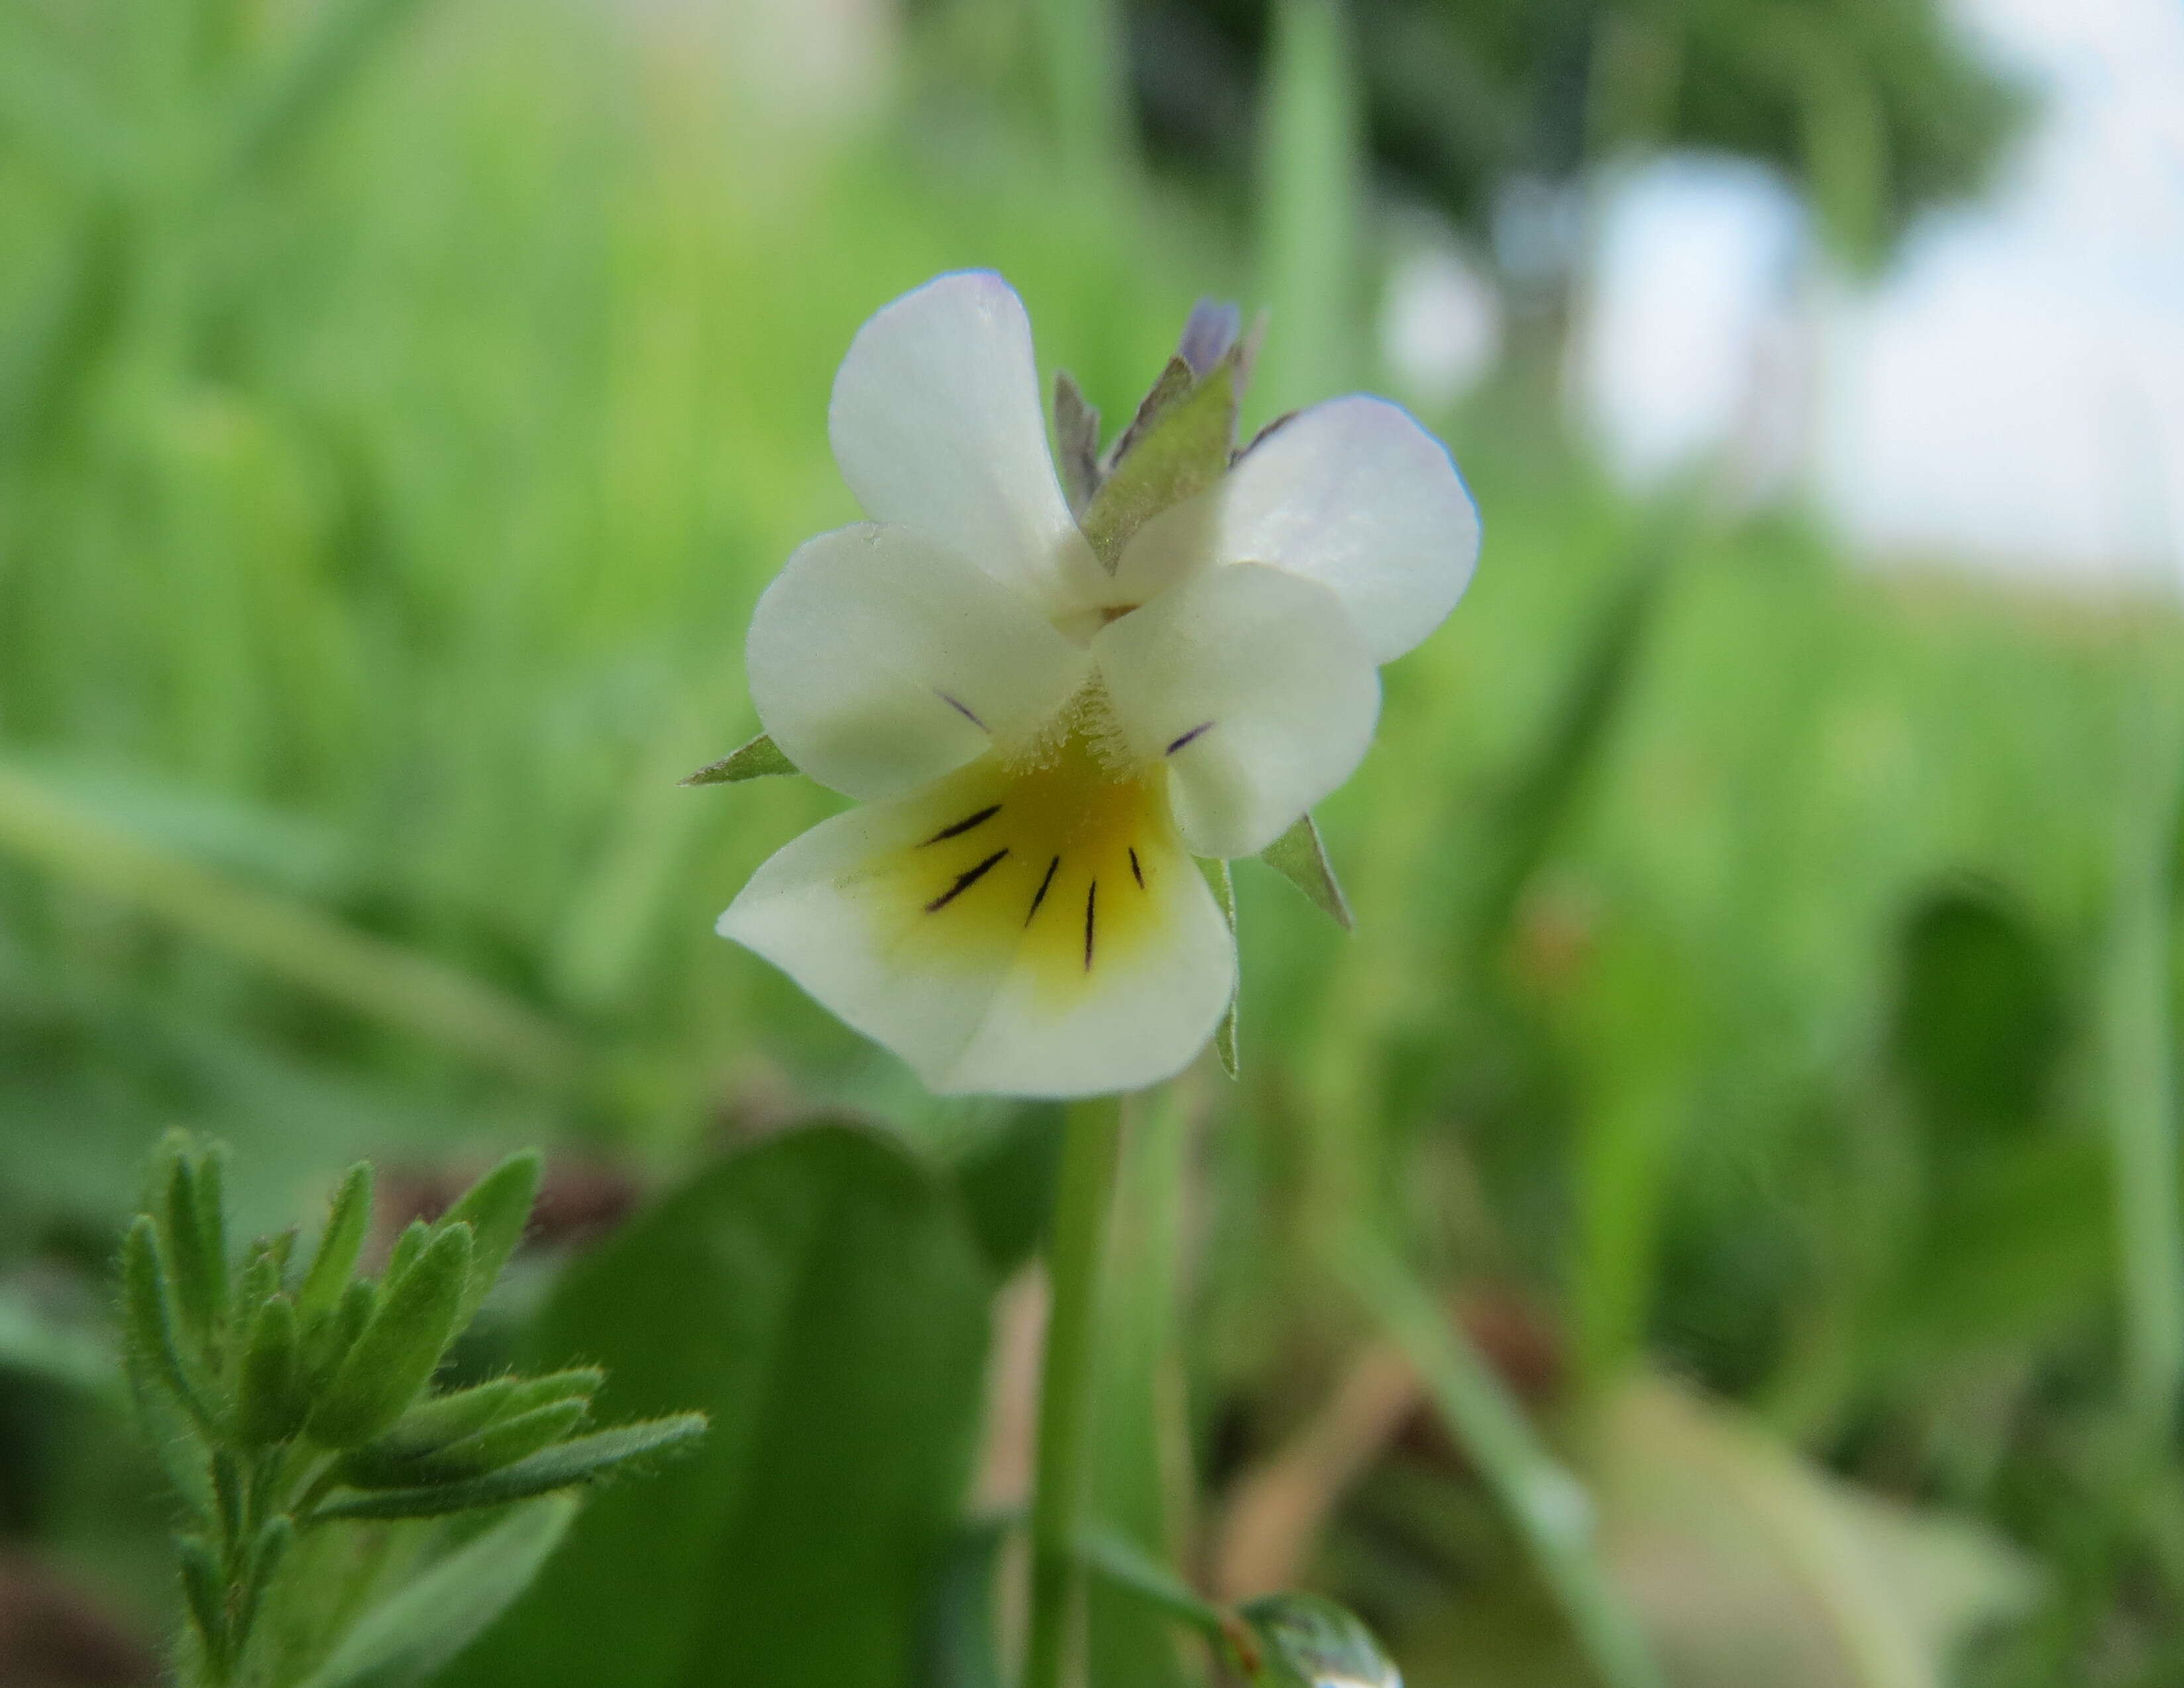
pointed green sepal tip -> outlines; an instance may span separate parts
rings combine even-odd
[[[1237,916],[1231,868],[1227,861],[1217,858],[1201,858],[1198,864],[1227,922],[1233,941],[1237,932]],[[1213,1039],[1217,1056],[1228,1077],[1233,1081],[1239,1077],[1238,1025],[1241,985],[1233,994]]]
[[[475,1249],[469,1225],[458,1223],[438,1229],[398,1275],[391,1267],[384,1292],[309,1416],[308,1428],[313,1439],[330,1447],[354,1447],[383,1432],[400,1418],[428,1383],[453,1336]]]
[[[310,1519],[426,1518],[503,1504],[614,1474],[629,1474],[694,1451],[709,1427],[705,1414],[689,1413],[610,1429],[560,1442],[475,1479],[354,1495],[321,1505]]]
[[[1097,558],[1112,572],[1131,538],[1146,522],[1212,487],[1228,468],[1234,446],[1240,394],[1236,355],[1234,348],[1201,376],[1180,356],[1172,360],[1114,448],[1100,485],[1084,511],[1078,525]]]
[[[1325,850],[1323,841],[1308,811],[1262,854],[1260,859],[1282,874],[1316,906],[1346,931],[1354,929],[1354,917]]]
[[[1088,401],[1073,377],[1066,370],[1057,370],[1055,382],[1053,410],[1057,466],[1067,500],[1072,515],[1081,518],[1101,484],[1104,476],[1099,456],[1100,413]]]
[[[307,1324],[337,1306],[350,1281],[370,1226],[375,1174],[369,1162],[359,1162],[349,1168],[332,1199],[324,1229],[298,1295],[298,1312]]]
[[[304,1390],[300,1329],[293,1301],[283,1294],[266,1299],[253,1318],[238,1374],[237,1396],[237,1429],[244,1441],[254,1446],[267,1446],[288,1440],[299,1432],[309,1403]]]
[[[768,734],[761,733],[723,759],[702,767],[677,783],[690,787],[733,783],[766,777],[797,774],[801,770],[781,751]]]
[[[457,1329],[467,1326],[526,1233],[543,1178],[543,1158],[536,1150],[510,1155],[483,1176],[442,1216],[438,1224],[465,1223],[474,1232],[472,1265],[458,1312]]]
[[[1365,1623],[1337,1602],[1311,1594],[1280,1593],[1255,1600],[1238,1608],[1244,1635],[1232,1635],[1231,1644],[1242,1657],[1238,1661],[1256,1688],[1401,1688],[1401,1674]]]

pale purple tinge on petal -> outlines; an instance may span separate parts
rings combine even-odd
[[[1105,627],[1091,644],[1114,714],[1133,756],[1166,763],[1173,817],[1184,841],[1196,855],[1228,858],[1258,853],[1351,775],[1369,746],[1379,710],[1379,682],[1373,659],[1334,594],[1324,587],[1263,564],[1242,564],[1191,573],[1167,592]]]
[[[1079,974],[1073,961],[1059,972],[1014,921],[951,920],[951,890],[933,897],[930,848],[960,809],[959,780],[850,811],[800,835],[763,864],[717,923],[718,932],[773,962],[828,1011],[905,1060],[936,1094],[986,1093],[1056,1098],[1139,1088],[1164,1080],[1188,1064],[1210,1039],[1235,988],[1233,937],[1193,862],[1170,838],[1148,841],[1137,883],[1109,885],[1108,895],[1148,895],[1156,903],[1128,944],[1101,944]],[[983,857],[958,879],[978,879],[968,896],[982,892]]]
[[[747,641],[749,684],[761,722],[784,754],[812,778],[853,797],[881,798],[915,788],[981,755],[996,741],[1029,733],[1063,705],[1089,673],[1089,660],[1029,600],[914,530],[865,524],[821,535],[799,549],[758,601]]]
[[[1014,290],[990,271],[944,276],[883,307],[859,330],[837,375],[829,409],[829,438],[844,479],[873,521],[913,527],[1057,613],[1073,606],[1064,580],[1098,571],[1068,510],[1048,450],[1042,394],[1028,317]]]
[[[1445,448],[1399,406],[1356,394],[1302,411],[1256,443],[1215,489],[1155,519],[1135,536],[1117,570],[1117,593],[1140,603],[1204,563],[1265,563],[1327,588],[1341,601],[1376,663],[1385,663],[1414,647],[1446,618],[1468,584],[1478,555],[1480,532],[1477,510]]]

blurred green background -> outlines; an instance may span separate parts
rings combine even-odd
[[[1294,3],[541,4],[518,0],[0,0],[0,1680],[130,1683],[170,1607],[156,1482],[111,1407],[103,1338],[106,1261],[144,1150],[177,1122],[226,1139],[250,1228],[306,1213],[346,1159],[371,1154],[430,1194],[511,1143],[553,1148],[552,1225],[501,1328],[518,1345],[570,1252],[744,1142],[822,1112],[880,1124],[979,1252],[930,1269],[978,1301],[1011,1277],[1039,1226],[1050,1111],[942,1104],[710,926],[753,866],[835,802],[799,781],[693,792],[675,781],[754,733],[739,658],[752,599],[800,540],[857,515],[826,452],[825,398],[849,336],[878,305],[943,269],[994,266],[1025,295],[1044,360],[1126,415],[1202,293],[1274,310],[1253,418],[1387,377],[1371,331],[1404,200],[1487,252],[1498,194],[1652,148],[1720,147],[1772,161],[1808,196],[1838,274],[1873,269],[1921,210],[1979,187],[2028,106],[1919,5],[1848,0]],[[1141,1124],[1122,1214],[1141,1245],[1114,1302],[1106,1502],[1206,1586],[1241,1594],[1267,1567],[1352,1602],[1426,1688],[1594,1680],[1474,1453],[1435,1427],[1324,1253],[1360,1224],[1418,1267],[1593,1496],[1603,1563],[1675,1685],[2170,1684],[2184,1680],[2184,1267],[2176,1138],[2184,630],[2163,599],[2071,597],[1854,567],[1795,505],[1751,510],[1701,471],[1649,500],[1618,493],[1570,441],[1557,386],[1571,277],[1510,276],[1505,352],[1485,382],[1435,412],[1485,514],[1478,581],[1446,629],[1389,671],[1379,742],[1320,818],[1358,916],[1345,939],[1269,872],[1242,866],[1243,1078],[1198,1070]],[[978,1336],[950,1303],[928,1414],[949,1513],[973,1457]],[[1106,1681],[1178,1682],[1199,1664],[1095,1610]],[[673,1342],[674,1306],[607,1300],[599,1256],[541,1329],[650,1319]],[[729,1556],[702,1597],[729,1605],[753,1576],[793,1607],[804,1586],[756,1549]],[[917,1659],[924,1594],[869,1619],[880,1660]],[[769,1664],[769,1683],[889,1680],[839,1660]],[[822,1396],[874,1377],[849,1350],[798,1373]],[[624,1681],[744,1680],[724,1654],[694,1674],[630,1662]],[[641,1534],[641,1490],[593,1521]],[[1008,1463],[989,1416],[980,1484]]]

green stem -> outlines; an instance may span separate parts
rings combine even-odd
[[[1087,1468],[1087,1430],[1098,1290],[1114,1189],[1121,1136],[1122,1098],[1102,1096],[1072,1104],[1067,1111],[1063,1159],[1048,1252],[1050,1300],[1040,1400],[1032,1530],[1032,1602],[1023,1688],[1061,1688],[1078,1595],[1075,1548]]]
[[[1336,1269],[1416,1368],[1438,1410],[1518,1529],[1603,1688],[1664,1688],[1665,1680],[1627,1603],[1593,1552],[1591,1499],[1575,1479],[1547,1451],[1503,1384],[1464,1332],[1377,1240],[1361,1229],[1335,1256]]]

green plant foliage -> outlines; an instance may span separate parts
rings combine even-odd
[[[701,1455],[679,1468],[675,1483],[601,1494],[535,1587],[445,1680],[463,1688],[614,1682],[626,1688],[694,1688],[729,1673],[785,1688],[897,1684],[911,1664],[929,1577],[943,1555],[961,1492],[978,1400],[989,1279],[951,1190],[891,1143],[865,1131],[822,1125],[786,1132],[704,1173],[565,1279],[526,1345],[534,1362],[596,1358],[610,1369],[602,1407],[641,1413],[668,1401],[705,1407],[714,1423]]]
[[[688,1451],[704,1434],[703,1418],[688,1413],[578,1436],[599,1372],[508,1379],[435,1399],[428,1385],[468,1318],[461,1312],[483,1233],[500,1266],[526,1221],[538,1179],[537,1156],[519,1154],[493,1169],[436,1223],[413,1224],[391,1256],[382,1293],[360,1279],[331,1294],[333,1266],[350,1270],[369,1220],[370,1177],[354,1171],[343,1181],[304,1284],[313,1292],[307,1322],[287,1279],[293,1233],[261,1240],[231,1262],[222,1193],[226,1152],[172,1133],[153,1158],[145,1206],[128,1231],[120,1257],[125,1341],[144,1433],[167,1462],[193,1527],[175,1540],[189,1625],[178,1652],[184,1688],[291,1688],[315,1667],[327,1682],[410,1683],[454,1652],[526,1581],[566,1527],[573,1501],[521,1508],[465,1546],[466,1527],[401,1540],[372,1520],[439,1518],[498,1508]]]

